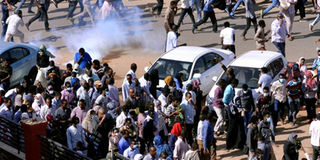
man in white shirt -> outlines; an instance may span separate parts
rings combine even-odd
[[[314,120],[310,125],[309,132],[311,136],[311,144],[313,148],[313,160],[316,160],[320,155],[320,111],[317,116],[317,120]]]
[[[50,97],[47,97],[46,100],[46,105],[42,106],[40,110],[40,117],[45,120],[47,120],[47,115],[52,114],[50,115],[54,115],[54,112],[52,112],[52,101]]]
[[[189,146],[185,139],[185,132],[186,134],[185,130],[182,130],[181,133],[181,137],[180,135],[175,143],[175,147],[173,152],[173,156],[174,160],[184,160],[185,155],[188,150],[189,150]]]
[[[8,26],[7,31],[4,40],[5,42],[9,42],[12,38],[14,36],[20,37],[19,38],[21,43],[25,42],[24,41],[24,34],[18,29],[19,25],[24,26],[24,23],[22,19],[22,12],[23,11],[19,10],[15,12],[16,13],[8,17],[7,21],[6,19],[6,23]]]
[[[192,135],[194,127],[194,119],[196,112],[196,106],[192,100],[192,96],[190,92],[187,92],[186,95],[185,101],[182,101],[181,105],[180,103],[183,112],[184,114],[186,126],[186,130],[188,131],[186,135],[187,140],[189,144],[191,144],[193,143],[193,139]]]
[[[126,119],[126,118],[130,118],[129,114],[128,113],[128,109],[125,107],[124,107],[121,113],[116,119],[116,128],[120,129],[124,124]]]
[[[13,112],[11,106],[12,106],[12,102],[11,99],[7,98],[5,98],[4,101],[4,105],[1,106],[0,111],[0,117],[3,117],[10,120],[13,120]]]
[[[130,160],[134,160],[135,155],[140,154],[140,152],[136,143],[136,141],[132,140],[129,147],[124,151],[123,156],[130,159]]]
[[[146,94],[148,96],[150,97],[148,98],[154,99],[153,95],[150,93],[150,89],[151,85],[150,77],[149,73],[145,73],[144,76],[144,78],[140,79],[139,80],[140,85],[142,89]],[[146,100],[145,98],[144,100]]]
[[[132,63],[130,67],[130,69],[126,74],[126,75],[130,74],[132,76],[132,80],[136,79],[136,74],[135,73],[137,69],[137,64],[136,63]],[[124,81],[126,81],[127,80],[125,76]]]
[[[235,33],[234,29],[230,27],[230,23],[229,22],[225,22],[224,25],[225,28],[222,31],[221,29],[220,35],[222,47],[222,49],[227,49],[231,51],[235,54],[236,54],[235,51]]]
[[[287,35],[290,40],[291,38],[291,36],[290,36],[286,27],[286,21],[283,19],[284,17],[282,13],[280,13],[277,15],[277,19],[274,20],[271,25],[271,29],[272,33],[271,34],[271,41],[276,47],[280,53],[284,56],[285,56],[285,40]]]
[[[175,29],[177,29],[174,25],[173,30],[169,31],[167,35],[166,44],[166,49],[165,51],[167,52],[177,47],[178,41],[178,35],[180,35],[176,32],[177,30]]]
[[[92,70],[85,70],[85,74],[84,74],[80,76],[79,77],[80,81],[84,80],[85,81],[88,83],[89,79],[92,79],[94,82],[100,80],[100,79],[97,74],[93,73]]]
[[[67,137],[67,141],[68,147],[69,149],[74,150],[76,147],[77,143],[79,143],[79,142],[83,144],[83,146],[86,146],[85,135],[85,133],[82,127],[79,123],[79,118],[77,117],[73,117],[72,120],[72,125],[67,129],[66,133]]]
[[[295,13],[295,6],[297,2],[297,0],[286,0],[286,3],[288,3],[291,5],[287,8],[281,7],[283,6],[281,2],[280,5],[280,11],[283,13],[286,23],[287,30],[289,35],[291,35],[292,29]],[[293,37],[289,38],[289,40],[294,40],[291,38]]]
[[[13,103],[17,94],[21,94],[21,86],[16,86],[18,87],[8,90],[5,94],[5,98],[10,98],[12,101]]]
[[[271,90],[274,101],[273,123],[275,127],[277,126],[278,118],[278,113],[280,113],[280,119],[282,123],[282,125],[284,124],[285,116],[284,117],[285,111],[285,107],[287,98],[286,96],[287,92],[286,83],[286,77],[284,73],[281,73],[279,76],[279,80],[274,82],[271,87]]]
[[[186,14],[188,14],[190,17],[192,24],[195,25],[195,20],[194,18],[192,9],[189,3],[189,0],[181,0],[181,12],[179,20],[177,25],[178,27],[179,28]]]
[[[127,102],[126,101],[129,96],[129,90],[134,88],[135,86],[135,81],[134,83],[133,78],[131,74],[127,74],[126,79],[123,83],[122,86],[122,92],[123,102]]]
[[[270,88],[271,83],[272,79],[272,78],[268,73],[268,69],[266,67],[262,67],[264,68],[261,68],[261,73],[258,83],[259,88],[261,89],[259,91],[262,95],[263,93],[263,88],[266,87]]]

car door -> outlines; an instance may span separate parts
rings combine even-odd
[[[204,58],[206,67],[206,71],[204,73],[205,79],[207,83],[205,88],[209,91],[205,92],[205,93],[209,93],[210,90],[215,83],[216,82],[211,79],[215,76],[218,77],[223,71],[222,67],[217,63],[219,62],[223,62],[224,64],[224,58],[218,54],[216,53],[210,53],[204,56],[206,57]]]
[[[268,70],[270,66],[270,72],[272,72],[271,75],[272,73],[272,78],[273,78],[272,82],[276,81],[278,78],[280,73],[284,67],[284,64],[281,58],[277,58],[279,59],[276,59],[270,63],[269,67],[268,65]]]
[[[29,61],[26,59],[23,58],[26,57],[30,55],[30,53],[28,49],[20,47],[15,47],[17,48],[13,48],[7,51],[9,54],[9,62],[12,68],[13,73],[11,77],[11,86],[13,86],[19,84],[20,80],[26,75],[28,75],[30,68]]]
[[[199,78],[201,83],[200,85],[200,89],[203,90],[206,85],[205,78],[204,80],[202,74],[204,73],[206,69],[205,70],[204,56],[203,56],[199,58],[198,58],[195,63],[192,76],[193,78],[194,74],[201,74],[201,76]]]
[[[204,94],[204,95],[208,94],[210,90],[214,84],[214,81],[212,81],[212,77],[215,76],[219,76],[220,72],[221,74],[222,68],[218,65],[218,61],[222,61],[225,59],[219,55],[215,53],[211,52],[202,56],[199,60],[203,61],[204,65],[204,68],[201,74],[200,81],[201,79],[202,90]]]

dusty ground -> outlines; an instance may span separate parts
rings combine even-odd
[[[123,77],[128,70],[131,63],[135,62],[138,66],[137,75],[139,77],[143,75],[145,66],[149,66],[152,63],[162,54],[165,37],[165,32],[163,26],[164,17],[154,18],[150,13],[151,6],[155,4],[156,0],[149,1],[143,0],[124,0],[125,5],[131,7],[136,5],[142,10],[141,23],[137,29],[139,37],[135,38],[136,44],[144,43],[148,46],[134,45],[131,43],[118,43],[111,45],[120,38],[115,35],[112,37],[105,34],[96,35],[97,39],[101,40],[101,36],[106,36],[103,42],[107,46],[103,53],[101,61],[106,62],[113,68],[116,73],[116,85],[120,87],[122,82]],[[59,66],[63,68],[67,62],[72,61],[74,54],[81,45],[71,46],[65,42],[77,36],[74,31],[85,31],[89,29],[89,35],[91,25],[80,27],[72,26],[70,22],[65,19],[67,12],[67,2],[62,2],[57,10],[52,4],[49,10],[49,19],[50,27],[54,29],[50,32],[44,32],[43,22],[35,21],[31,26],[28,32],[24,27],[22,30],[26,35],[26,40],[36,45],[46,44],[50,50],[56,55],[56,61]],[[296,61],[301,56],[311,59],[316,57],[315,52],[315,48],[317,45],[313,42],[319,37],[320,33],[319,26],[315,26],[315,32],[312,33],[308,31],[308,25],[316,16],[309,13],[311,4],[308,3],[308,6],[306,18],[307,22],[297,22],[298,16],[295,19],[293,30],[296,39],[291,42],[287,42],[287,61]],[[207,23],[198,28],[203,28],[194,35],[191,32],[192,25],[190,22],[190,18],[186,16],[184,23],[181,27],[181,36],[179,40],[180,43],[186,43],[189,45],[221,48],[219,34],[211,32],[211,23]],[[248,41],[242,41],[240,37],[246,23],[244,17],[244,9],[242,5],[236,14],[236,19],[231,19],[222,11],[216,10],[216,15],[219,27],[218,32],[222,29],[222,26],[225,21],[229,21],[236,31],[236,44],[237,56],[249,50],[255,49],[255,45],[252,37],[254,33],[252,27],[248,32],[247,37]],[[298,116],[300,120],[297,127],[293,127],[288,124],[278,127],[276,131],[276,144],[279,144],[274,149],[277,159],[281,159],[283,152],[282,146],[291,132],[296,132],[302,141],[302,143],[308,153],[312,153],[308,131],[309,126],[304,118],[306,115],[306,111],[301,111]],[[217,142],[218,149],[217,153],[223,159],[235,160],[246,159],[247,156],[242,154],[242,151],[232,150],[228,152],[225,148],[225,140],[221,137]],[[279,8],[274,8],[265,19],[268,30]],[[34,15],[26,13],[26,8],[23,8],[24,14],[24,21],[26,22]],[[259,0],[258,9],[265,8],[271,3],[263,3]],[[85,36],[80,36],[75,42],[83,45],[82,41],[88,38]],[[267,49],[276,51],[275,47],[268,41]],[[169,0],[165,0],[164,8],[166,8]],[[126,19],[122,22],[127,23],[131,19]],[[112,28],[104,28],[107,30],[114,31]],[[36,11],[36,7],[33,7],[33,11]],[[301,151],[300,157],[304,156]],[[76,14],[79,10],[80,9],[76,9]],[[177,16],[175,22],[179,17]],[[194,14],[196,18],[196,12]]]

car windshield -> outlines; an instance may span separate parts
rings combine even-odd
[[[258,82],[259,78],[260,70],[259,68],[255,68],[239,67],[231,66],[231,68],[233,68],[235,74],[235,78],[239,80],[239,84],[238,84],[237,88],[241,88],[243,84],[247,84],[249,88],[256,89],[254,88],[258,88]],[[227,74],[225,71],[221,78],[221,79],[225,79],[227,78]]]
[[[162,59],[160,57],[150,69],[149,72],[150,72],[154,69],[158,69],[159,74],[159,78],[163,80],[164,79],[168,76],[170,75],[174,77],[179,72],[184,74],[184,81],[186,81],[188,79],[192,65],[192,63],[190,62],[176,61],[172,60]]]

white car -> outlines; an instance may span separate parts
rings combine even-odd
[[[271,51],[250,51],[243,54],[229,64],[228,68],[229,67],[233,68],[235,76],[235,78],[239,80],[239,84],[235,89],[236,95],[241,88],[243,84],[247,84],[252,91],[254,99],[257,100],[259,95],[258,90],[259,90],[258,83],[261,68],[266,66],[268,70],[268,74],[272,76],[272,82],[278,80],[279,74],[282,73],[287,63],[286,59],[280,53]],[[214,90],[218,87],[216,83],[211,90],[206,98],[206,105],[212,107],[213,102],[214,98]],[[213,81],[219,82],[222,79],[227,79],[226,71],[218,77],[213,77]]]
[[[217,59],[227,66],[234,58],[234,53],[226,50],[219,49],[187,46],[182,47],[178,47],[164,54],[159,58],[154,63],[151,67],[146,67],[145,71],[150,73],[154,69],[158,69],[160,81],[158,87],[162,89],[165,85],[164,79],[170,75],[174,77],[178,73],[180,72],[184,74],[184,78],[183,87],[185,88],[192,78],[199,78],[201,83],[200,87],[203,92],[203,95],[207,95],[215,82],[212,81],[212,77],[220,75],[223,71],[220,65],[214,60]]]

